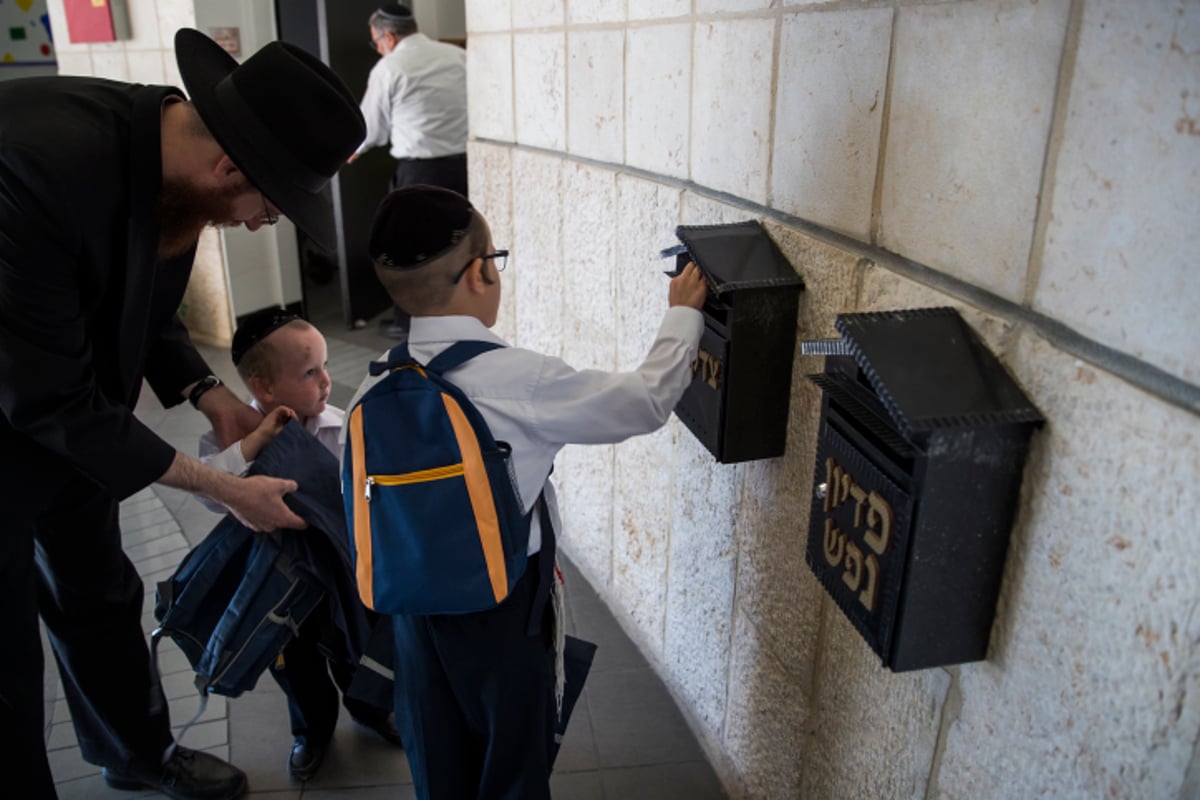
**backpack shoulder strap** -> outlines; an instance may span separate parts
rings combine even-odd
[[[395,368],[417,363],[412,357],[405,341],[390,350],[385,360],[369,362],[368,371],[371,376],[377,376]]]
[[[429,371],[439,375],[454,368],[484,352],[505,347],[499,343],[471,340],[464,340],[450,346],[424,366]],[[409,351],[406,341],[390,350],[385,360],[371,362],[368,366],[370,375],[375,376],[402,366],[418,364]]]
[[[504,347],[505,346],[497,343],[473,340],[465,340],[453,344],[429,362],[426,366],[427,370],[440,375],[459,366],[479,354]]]

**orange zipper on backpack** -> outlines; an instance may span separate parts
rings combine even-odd
[[[396,486],[445,479],[464,475],[465,470],[462,463],[450,465],[396,475],[368,475],[365,480],[364,496],[366,501],[370,503],[373,485],[388,486]]]

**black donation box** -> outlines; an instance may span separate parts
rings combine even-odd
[[[705,326],[691,382],[674,412],[721,464],[780,456],[785,450],[798,301],[803,282],[758,221],[719,225],[677,226],[676,234],[683,245],[663,251],[676,257],[676,273],[693,260],[708,281],[708,294],[703,310]]]
[[[802,343],[803,353],[827,356],[824,373],[810,376],[823,393],[806,560],[813,572],[887,668],[900,671],[985,659],[1030,436],[1044,420],[991,352],[953,308],[838,315],[836,326],[842,339]]]

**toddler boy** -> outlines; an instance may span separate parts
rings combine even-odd
[[[234,334],[231,355],[240,377],[253,397],[251,405],[264,415],[263,422],[252,434],[220,451],[213,431],[203,434],[199,447],[200,460],[212,467],[240,475],[291,418],[296,420],[339,458],[338,437],[345,412],[328,404],[331,381],[326,369],[327,349],[323,334],[298,315],[282,308],[267,308],[247,316]],[[318,644],[331,637],[325,601],[303,623],[270,672],[287,697],[293,743],[288,762],[289,774],[300,780],[309,780],[319,769],[334,733],[338,712],[338,690],[347,691],[355,668],[344,660],[323,655]],[[343,695],[342,702],[354,720],[370,728],[394,744],[401,744],[390,712]],[[224,512],[224,508],[202,499],[210,509]],[[346,602],[359,603],[357,596]]]

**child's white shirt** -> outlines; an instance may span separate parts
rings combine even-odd
[[[691,365],[695,361],[703,325],[702,313],[689,307],[670,307],[644,362],[632,372],[576,370],[558,358],[508,346],[478,355],[445,375],[478,407],[495,439],[509,443],[512,449],[512,461],[524,510],[528,512],[543,489],[555,528],[561,530],[552,483],[548,478],[555,457],[565,444],[603,444],[620,442],[632,436],[653,432],[663,425],[692,379]],[[412,357],[424,364],[453,344],[464,339],[508,344],[472,316],[415,317],[411,319],[408,343]],[[534,515],[528,554],[539,552],[541,544],[540,523]],[[383,377],[367,376],[349,405],[350,409],[366,391]]]

